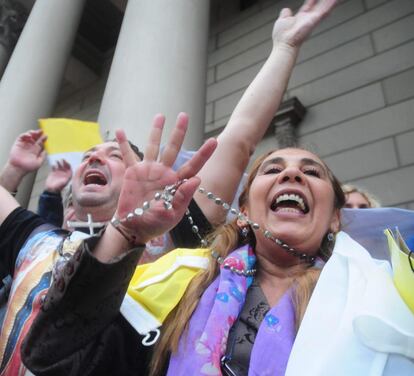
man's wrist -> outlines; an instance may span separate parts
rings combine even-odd
[[[61,197],[61,190],[52,189],[47,187],[45,187],[44,193],[47,194],[59,197]]]
[[[128,230],[123,227],[116,218],[113,218],[110,222],[111,227],[115,229],[124,239],[128,244],[129,248],[140,247],[145,247],[145,242],[141,242],[135,235],[129,233]]]
[[[103,263],[109,263],[113,262],[132,250],[138,248],[143,250],[146,246],[143,244],[133,244],[112,225],[108,225],[103,232],[99,242],[98,243],[93,252],[95,258]]]

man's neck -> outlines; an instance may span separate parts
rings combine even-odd
[[[111,220],[115,211],[116,210],[110,209],[106,209],[102,207],[75,207],[75,215],[77,220],[80,221],[88,221],[88,215],[92,216],[93,221],[98,222],[107,222]]]

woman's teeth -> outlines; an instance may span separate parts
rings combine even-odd
[[[283,209],[290,209],[297,210],[296,208],[291,206],[292,205],[299,207],[302,212],[306,212],[306,206],[304,201],[299,195],[295,194],[283,194],[277,197],[277,198],[272,204],[271,208],[274,210],[280,206],[282,205],[279,205],[285,203],[289,205],[289,207],[283,207]]]

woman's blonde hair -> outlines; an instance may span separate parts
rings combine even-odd
[[[186,333],[191,316],[198,304],[201,297],[207,288],[219,274],[219,264],[212,258],[207,269],[199,273],[191,282],[179,304],[170,314],[164,323],[162,329],[162,335],[155,348],[151,362],[150,375],[155,376],[162,373],[170,354],[177,351],[180,337]],[[296,328],[298,329],[310,298],[319,276],[321,269],[314,267],[309,267],[304,273],[295,277],[293,282],[294,286],[292,297],[292,301],[295,308]],[[246,239],[242,236],[235,220],[220,227],[209,236],[211,247],[224,258],[233,250],[246,243]],[[257,159],[253,164],[244,188],[239,198],[240,209],[247,205],[251,185],[256,176],[263,161],[275,151],[270,151]],[[334,208],[338,209],[342,208],[345,202],[345,197],[339,182],[328,167],[324,164],[329,176],[334,192]],[[325,262],[329,259],[332,249],[325,236],[320,247],[319,255]],[[254,235],[250,235],[249,242],[254,248],[255,242]]]
[[[349,194],[354,193],[356,193],[354,192],[361,194],[369,204],[369,208],[377,208],[381,207],[381,204],[379,200],[372,194],[366,190],[351,184],[345,184],[341,186],[346,198]]]

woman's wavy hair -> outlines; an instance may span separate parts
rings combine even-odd
[[[161,338],[157,344],[152,358],[150,375],[157,376],[164,370],[170,354],[177,351],[180,337],[185,334],[192,314],[197,306],[201,297],[206,289],[219,274],[219,264],[212,258],[208,268],[200,273],[192,280],[179,304],[169,315],[163,325]],[[212,248],[224,258],[231,252],[248,241],[252,247],[256,246],[253,231],[249,232],[248,240],[242,235],[235,219],[231,222],[221,226],[208,237]],[[296,328],[298,329],[321,271],[319,267],[309,267],[301,275],[297,275],[294,279],[292,293],[292,301],[295,308],[295,314]],[[251,186],[264,160],[276,150],[272,150],[261,156],[253,163],[244,188],[239,198],[239,207],[243,209],[247,204]],[[339,181],[324,162],[322,161],[327,171],[334,193],[334,209],[341,209],[345,203],[345,197]],[[325,236],[320,247],[319,255],[322,260],[327,261],[332,253],[333,245]],[[306,150],[296,147],[292,149]]]

